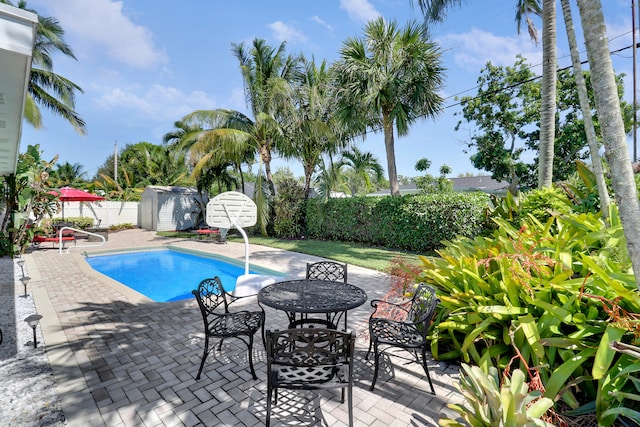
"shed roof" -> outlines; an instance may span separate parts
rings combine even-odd
[[[196,194],[198,193],[197,189],[188,187],[168,186],[158,186],[150,185],[145,188],[144,192],[148,190],[159,193],[165,193],[186,194]]]

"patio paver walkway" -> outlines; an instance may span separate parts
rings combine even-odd
[[[217,346],[208,359],[200,380],[195,380],[203,345],[202,321],[195,300],[166,303],[157,303],[91,270],[80,253],[171,244],[179,247],[220,254],[240,260],[244,260],[244,244],[231,242],[223,245],[179,239],[157,238],[154,232],[129,230],[110,234],[105,248],[82,248],[82,241],[68,253],[59,254],[57,249],[36,249],[25,256],[36,307],[43,316],[42,325],[47,353],[56,380],[68,426],[263,426],[266,412],[266,372],[265,353],[259,338],[254,347],[254,360],[258,380],[252,380],[248,367],[246,348],[234,340],[226,340],[219,352]],[[453,415],[446,403],[462,400],[454,387],[458,367],[429,361],[437,396],[432,396],[420,365],[411,361],[410,353],[394,353],[385,360],[374,392],[368,391],[374,363],[364,358],[367,349],[366,324],[371,308],[368,302],[349,313],[350,326],[358,332],[356,382],[354,388],[354,413],[356,426],[435,426],[443,414]],[[276,425],[311,425],[334,426],[345,425],[347,417],[346,405],[340,404],[339,391],[326,391],[319,394],[281,391],[272,421]],[[317,257],[251,245],[250,260],[252,264],[277,270],[296,277],[303,277],[306,262],[317,261]],[[388,279],[385,274],[349,265],[349,282],[366,290],[370,301],[385,294]],[[286,325],[285,315],[265,307],[268,328],[275,329]]]

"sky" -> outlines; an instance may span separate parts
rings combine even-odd
[[[61,55],[54,56],[54,71],[79,85],[85,91],[77,95],[76,110],[87,123],[87,135],[80,135],[64,120],[43,110],[43,128],[37,130],[24,124],[20,151],[39,143],[46,159],[59,155],[59,163],[80,163],[90,179],[115,150],[143,141],[162,145],[162,136],[173,130],[175,122],[194,110],[224,108],[248,113],[238,61],[231,51],[232,42],[249,44],[258,37],[274,47],[286,40],[286,52],[331,62],[339,60],[339,49],[348,38],[361,37],[367,22],[380,16],[404,26],[411,20],[422,20],[418,6],[410,0],[248,0],[244,1],[208,0],[168,1],[164,0],[28,0],[27,5],[41,15],[56,17],[65,31],[65,39],[76,55],[77,61]],[[454,131],[461,109],[455,98],[475,94],[477,78],[488,60],[498,66],[513,66],[517,54],[523,54],[537,75],[541,74],[541,45],[533,42],[524,27],[519,35],[514,17],[516,0],[462,0],[462,7],[451,9],[445,22],[430,25],[430,34],[442,51],[445,79],[441,92],[445,107],[439,116],[415,122],[407,136],[396,137],[396,161],[398,174],[409,177],[421,175],[415,169],[416,160],[426,157],[433,162],[429,173],[437,175],[442,164],[451,167],[453,176],[468,173],[486,175],[490,173],[474,169],[465,150],[473,129],[466,125],[459,131]],[[632,19],[631,0],[602,0],[611,51],[632,45]],[[612,56],[616,73],[625,73],[625,100],[633,101],[633,58],[631,48]],[[359,144],[359,149],[373,153],[387,171],[383,133],[369,133]],[[558,66],[571,65],[561,9],[558,1]],[[288,167],[297,177],[303,175],[300,163],[275,157],[272,168]],[[582,55],[586,60],[577,5],[572,1],[573,18]],[[535,19],[541,35],[541,22]]]

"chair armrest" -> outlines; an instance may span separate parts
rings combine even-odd
[[[397,307],[403,310],[407,311],[406,306],[410,305],[412,301],[411,300],[407,300],[403,302],[400,302],[396,303],[385,300],[379,299],[374,299],[370,301],[370,303],[372,307],[377,309],[380,304],[388,305]]]
[[[391,318],[396,319],[399,317],[405,317],[408,315],[409,311],[407,307],[411,303],[411,299],[405,302],[399,303],[395,303],[384,300],[379,299],[375,299],[371,301],[371,305],[374,309],[369,318],[374,318],[378,311],[385,311],[385,316],[381,317],[387,318]]]

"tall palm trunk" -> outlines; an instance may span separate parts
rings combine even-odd
[[[393,119],[391,118],[390,114],[383,113],[383,119],[384,137],[388,169],[388,173],[391,196],[398,196],[400,195],[398,179],[397,178],[397,171],[395,158],[394,137]]]
[[[561,0],[561,3],[572,61],[580,105],[583,117],[584,126],[587,140],[589,147],[593,171],[595,175],[597,183],[597,187],[603,219],[608,222],[610,200],[604,176],[595,129],[593,123],[586,85],[581,66],[580,56],[578,50],[574,27],[572,19],[571,8],[569,0]]]
[[[543,29],[543,73],[541,86],[541,107],[540,128],[538,184],[540,189],[552,186],[555,128],[557,64],[556,43],[556,11],[555,0],[544,0],[542,13]]]
[[[271,165],[270,163],[272,159],[271,151],[270,151],[268,146],[269,145],[265,144],[260,146],[260,153],[265,170],[265,174],[267,182],[268,187],[270,192],[270,197],[275,197],[275,186],[273,181],[273,177],[271,169]]]
[[[625,133],[618,93],[606,35],[605,23],[600,0],[578,0],[578,4],[591,72],[591,80],[597,107],[597,111],[605,147],[605,154],[609,163],[612,177],[612,183],[624,230],[627,247],[631,260],[638,288],[640,287],[640,209]]]

